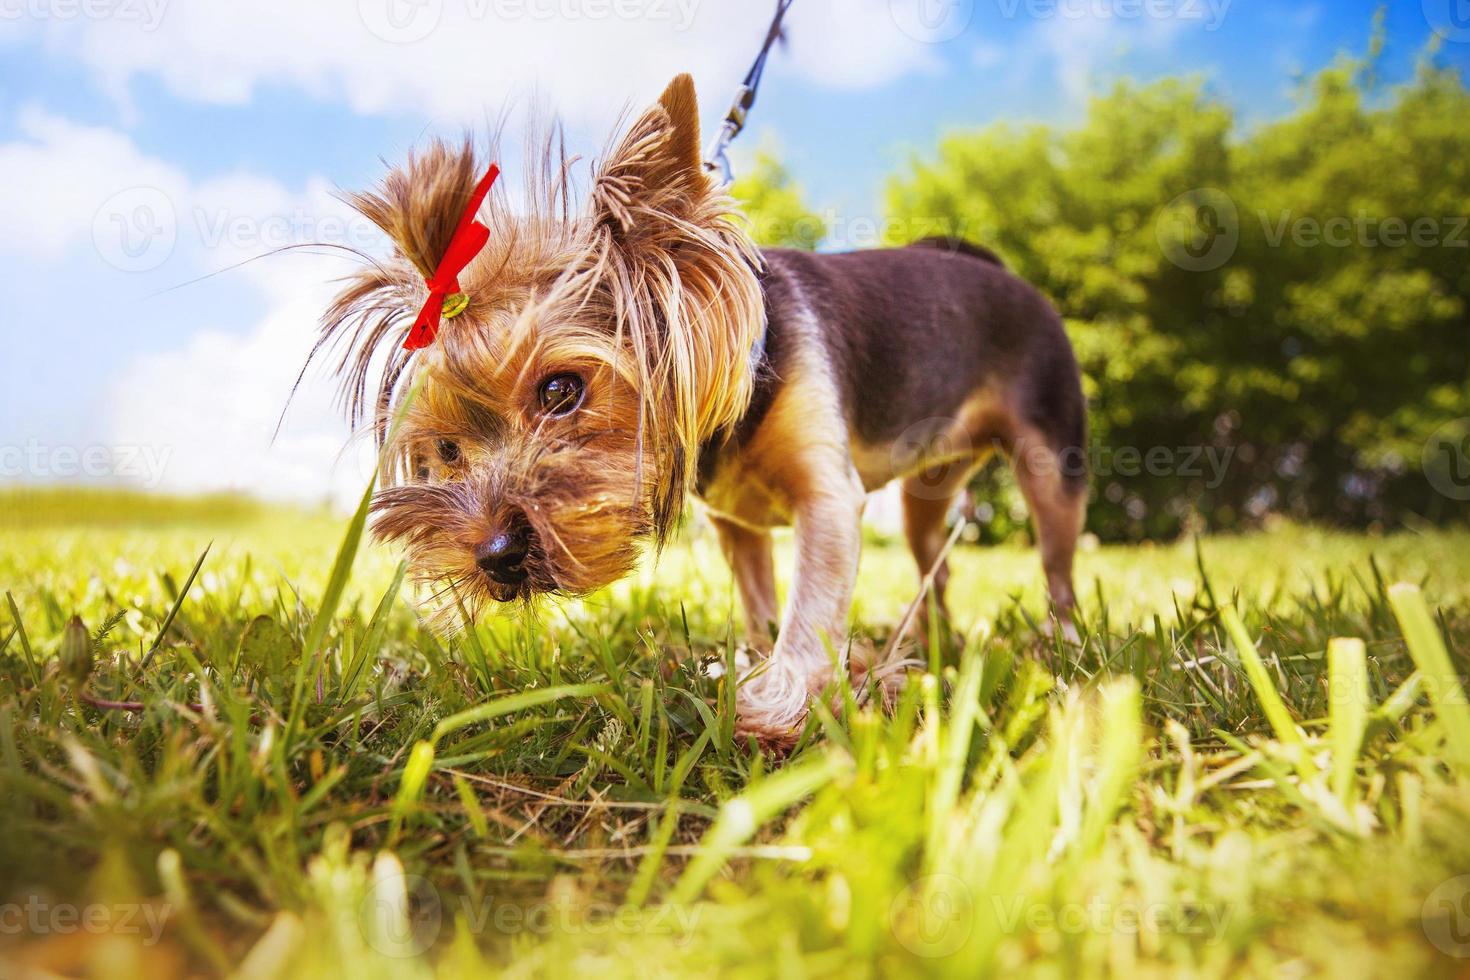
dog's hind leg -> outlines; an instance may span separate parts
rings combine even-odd
[[[974,471],[974,463],[966,461],[946,464],[908,476],[902,482],[903,529],[921,580],[933,569],[934,574],[932,588],[942,620],[948,620],[945,595],[949,573],[948,560],[939,561],[946,539],[946,518],[955,501]],[[923,599],[915,621],[919,638],[927,635],[929,602]]]
[[[1057,616],[1070,639],[1075,635],[1071,614],[1075,606],[1072,572],[1074,554],[1085,519],[1087,494],[1079,460],[1069,459],[1069,453],[1056,450],[1039,434],[1034,432],[1016,442],[1012,450],[1012,467],[1032,517],[1051,600]]]

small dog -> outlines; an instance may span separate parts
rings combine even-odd
[[[985,249],[948,239],[843,255],[755,249],[730,198],[703,171],[694,84],[681,74],[596,167],[586,207],[572,206],[567,158],[548,147],[531,174],[532,201],[516,215],[495,196],[482,212],[475,153],[436,142],[351,203],[395,241],[398,255],[355,274],[328,310],[317,347],[346,344],[338,368],[353,420],[370,415],[393,464],[373,502],[375,534],[404,544],[417,577],[478,606],[546,593],[586,593],[630,571],[644,541],[664,543],[692,493],[704,501],[734,574],[752,647],[772,651],[739,685],[739,729],[778,744],[794,737],[809,705],[845,661],[847,617],[857,574],[864,495],[894,480],[902,480],[905,534],[923,576],[942,555],[946,513],[973,473],[996,448],[1009,455],[1034,520],[1050,594],[1059,617],[1072,609],[1071,564],[1085,509],[1086,414],[1078,367],[1058,316],[1045,299]],[[434,280],[459,233],[477,212],[487,217],[488,235],[453,284]],[[777,606],[770,528],[789,524],[795,527],[795,572],[784,613]],[[396,345],[420,305],[439,323],[439,300],[450,322],[419,355]],[[948,571],[939,563],[933,584],[941,601]],[[369,393],[373,364],[382,364],[382,377]],[[418,393],[399,411],[411,380]]]

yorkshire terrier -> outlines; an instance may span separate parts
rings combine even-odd
[[[606,586],[633,568],[643,542],[664,543],[692,494],[703,500],[733,572],[752,648],[770,653],[739,681],[739,730],[776,744],[794,737],[810,703],[846,664],[847,618],[858,565],[865,494],[900,479],[906,541],[942,603],[946,514],[973,474],[995,449],[1009,456],[1032,516],[1054,610],[1064,623],[1074,604],[1071,563],[1084,518],[1086,417],[1078,367],[1058,315],[1044,298],[985,249],[956,240],[926,240],[906,247],[833,254],[755,248],[730,197],[704,172],[693,81],[681,74],[595,166],[586,205],[573,206],[568,159],[552,145],[531,166],[529,203],[514,213],[501,194],[486,197],[496,169],[481,177],[473,149],[436,142],[351,203],[394,241],[396,254],[355,274],[326,313],[317,349],[343,343],[339,372],[354,422],[370,414],[391,465],[373,502],[375,534],[404,544],[415,575],[476,608],[544,593],[581,594]],[[770,529],[794,525],[796,566],[784,612],[777,604]]]

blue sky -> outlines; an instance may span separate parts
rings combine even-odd
[[[0,300],[9,372],[0,392],[0,479],[119,478],[180,490],[235,488],[277,496],[309,497],[360,483],[363,465],[332,410],[329,384],[311,377],[275,443],[270,434],[340,261],[316,253],[277,256],[233,267],[278,245],[320,240],[379,247],[332,198],[333,190],[365,186],[425,135],[485,126],[508,110],[509,133],[533,104],[560,112],[575,150],[595,155],[621,112],[645,104],[679,70],[696,74],[708,129],[721,112],[764,30],[768,4],[729,0],[26,0],[0,0],[0,244],[6,253]],[[734,156],[738,167],[758,145],[778,149],[814,206],[856,217],[880,217],[882,181],[947,130],[1004,120],[1067,123],[1083,116],[1087,98],[1120,77],[1198,74],[1251,125],[1288,111],[1299,81],[1344,52],[1366,51],[1375,0],[1299,3],[1264,0],[795,0],[787,46],[774,53],[751,125]],[[1464,0],[1403,0],[1388,5],[1383,80],[1406,80],[1438,27],[1447,38],[1436,58],[1470,68],[1470,3]],[[71,461],[90,450],[91,466]]]

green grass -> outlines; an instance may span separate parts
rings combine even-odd
[[[0,499],[0,803],[0,963],[108,976],[216,973],[371,976],[517,974],[972,976],[1005,972],[1222,976],[1455,974],[1470,857],[1470,714],[1461,680],[1470,643],[1470,534],[1442,531],[1369,538],[1297,528],[1169,546],[1091,549],[1078,559],[1086,629],[1081,650],[1064,650],[1034,626],[1043,608],[1036,556],[1022,547],[959,548],[950,590],[965,649],[936,651],[942,675],[914,675],[888,714],[840,688],[789,759],[766,758],[732,737],[729,690],[704,667],[727,657],[739,632],[729,578],[710,534],[696,524],[655,564],[603,594],[437,636],[421,623],[394,556],[365,541],[355,557],[346,520],[225,500],[200,503],[32,493]],[[881,644],[911,597],[917,576],[899,546],[869,542],[855,607],[856,643]],[[89,929],[55,913],[70,906],[98,917]]]

